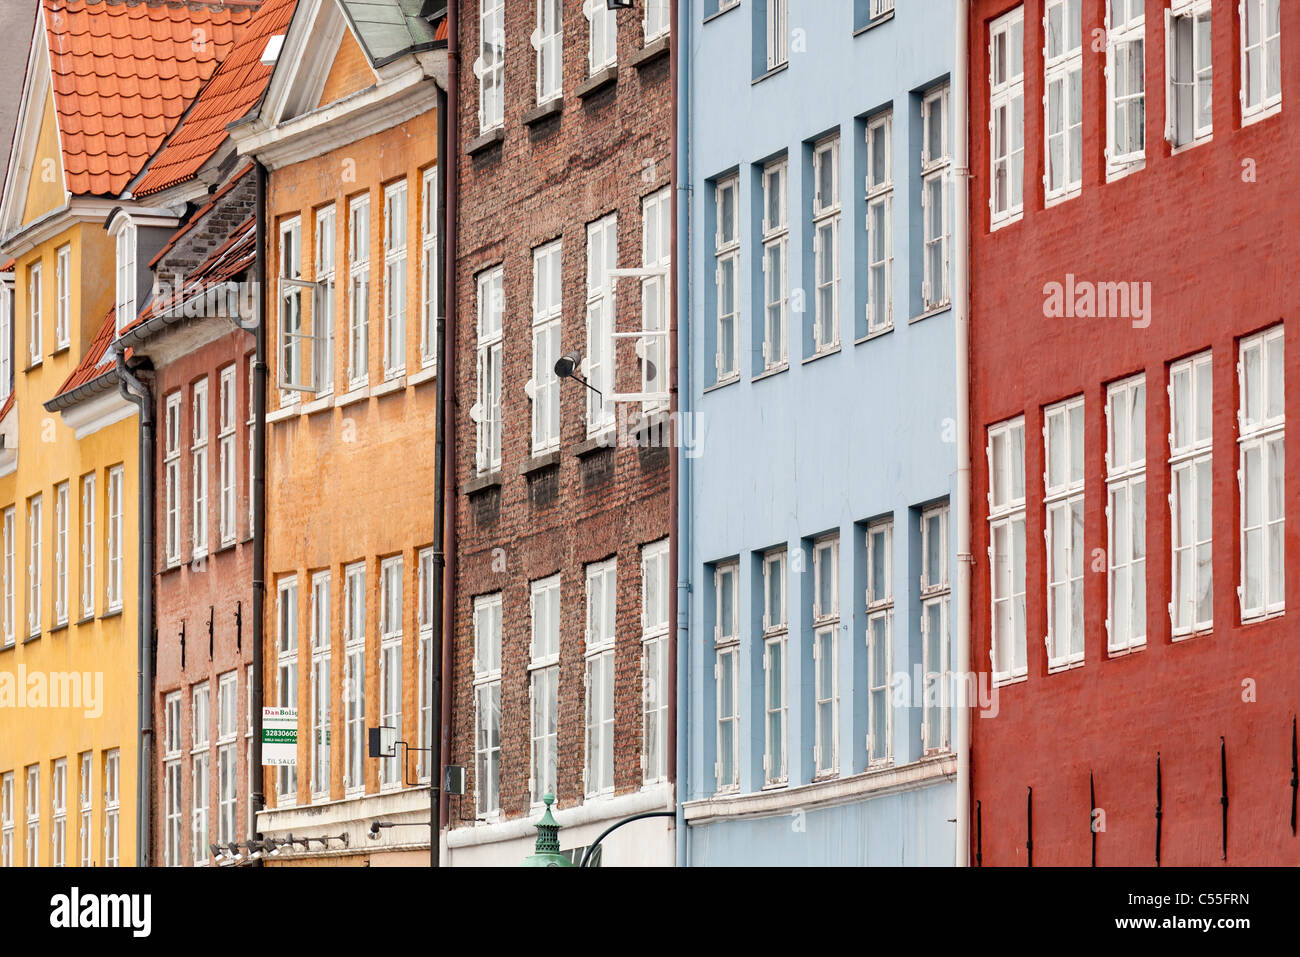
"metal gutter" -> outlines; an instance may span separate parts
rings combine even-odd
[[[254,733],[252,744],[252,767],[248,768],[255,835],[260,838],[255,816],[265,806],[264,775],[262,767],[262,709],[264,705],[263,661],[264,657],[265,563],[266,448],[267,348],[265,319],[266,305],[266,167],[255,159],[255,231],[256,241],[254,280],[260,292],[256,307],[253,400],[253,475],[252,479],[253,519],[252,669],[253,673],[252,702]]]

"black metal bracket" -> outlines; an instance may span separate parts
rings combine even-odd
[[[1228,813],[1229,803],[1227,778],[1226,745],[1225,737],[1221,735],[1221,795],[1220,799],[1222,810],[1222,859],[1226,861],[1228,845]]]
[[[1028,787],[1027,802],[1027,840],[1026,844],[1027,854],[1027,866],[1032,868],[1033,864],[1033,841],[1032,837],[1033,819],[1033,810],[1032,787]]]
[[[1162,811],[1162,777],[1160,752],[1157,752],[1156,763],[1156,806],[1155,810],[1156,826],[1155,857],[1156,867],[1160,866],[1163,809]]]
[[[676,811],[652,811],[631,816],[621,820],[612,825],[600,834],[592,844],[588,846],[578,866],[583,867],[587,866],[596,848],[598,848],[606,837],[615,830],[627,824],[640,820],[652,818],[667,817],[676,818]]]

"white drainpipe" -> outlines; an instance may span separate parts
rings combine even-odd
[[[969,0],[955,0],[953,96],[955,132],[954,136],[953,315],[955,332],[957,469],[955,486],[956,502],[957,560],[955,593],[957,673],[964,678],[972,672],[971,633],[971,581],[973,565],[971,550],[971,457],[970,450],[969,287],[970,181],[969,158],[969,67],[968,44]],[[973,701],[957,700],[955,741],[957,754],[955,864],[960,867],[970,866],[971,771],[970,738]],[[958,681],[957,687],[970,687],[969,683]]]

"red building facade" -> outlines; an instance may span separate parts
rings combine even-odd
[[[972,863],[1023,866],[1038,866],[1112,864],[1160,865],[1287,864],[1300,861],[1300,841],[1292,834],[1293,722],[1300,700],[1300,654],[1295,647],[1300,551],[1284,525],[1300,490],[1284,480],[1282,436],[1300,401],[1282,357],[1297,355],[1294,261],[1300,236],[1291,228],[1300,73],[1300,7],[1271,0],[1172,1],[973,0],[970,39],[973,546],[972,667],[993,676],[997,703],[972,719]]]

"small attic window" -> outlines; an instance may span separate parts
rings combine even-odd
[[[116,243],[116,296],[115,323],[118,334],[137,317],[137,289],[138,281],[136,266],[137,240],[136,226],[124,215],[120,215],[112,228]]]
[[[269,38],[259,61],[265,65],[273,65],[277,62],[285,39],[285,35],[276,35]]]

